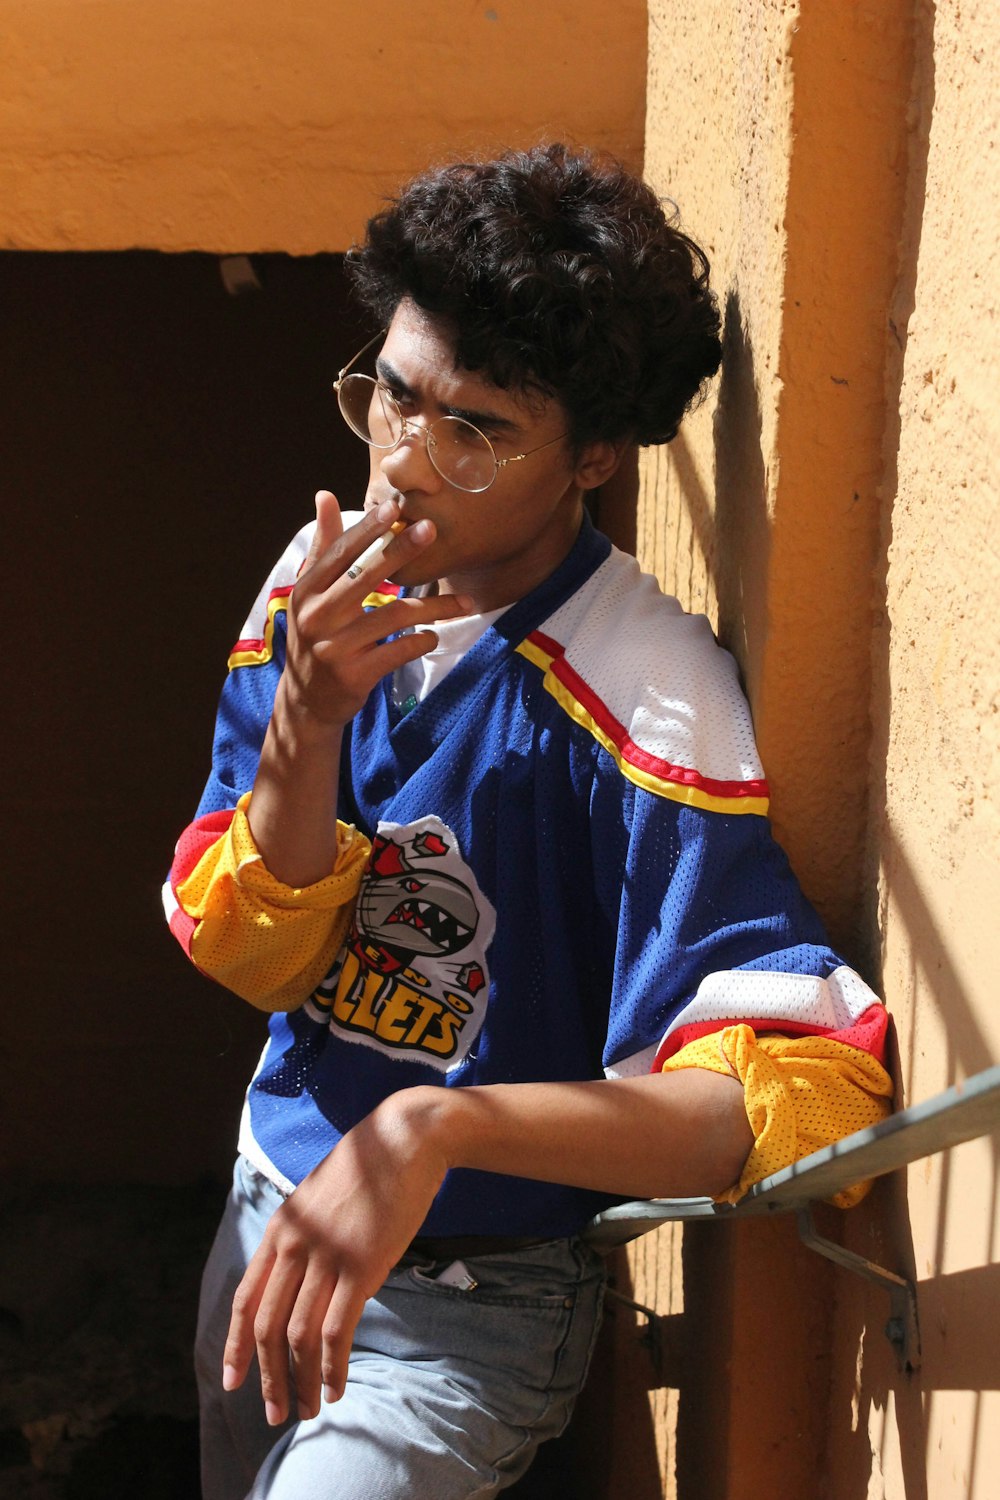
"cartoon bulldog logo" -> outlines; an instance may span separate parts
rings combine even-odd
[[[410,826],[380,823],[358,897],[352,933],[332,972],[313,996],[311,1005],[329,1016],[330,1027],[346,1038],[394,1056],[418,1060],[445,1072],[463,1060],[481,1027],[489,991],[487,953],[495,928],[495,913],[462,857],[454,834],[439,820],[429,816]]]

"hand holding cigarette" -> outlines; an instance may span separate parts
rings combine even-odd
[[[393,522],[387,534],[379,537],[367,547],[361,555],[347,570],[347,576],[353,580],[358,578],[364,569],[377,558],[381,558],[395,536],[406,530],[406,523],[401,520]]]

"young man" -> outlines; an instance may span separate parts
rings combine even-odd
[[[612,475],[628,444],[667,441],[719,361],[718,319],[703,253],[667,221],[653,193],[618,168],[556,147],[428,172],[375,219],[350,265],[380,334],[340,372],[340,411],[372,453],[363,515],[343,516],[329,491],[268,580],[233,655],[218,722],[213,770],[196,819],[179,844],[167,899],[173,928],[199,967],[274,1014],[269,1044],[247,1094],[234,1189],[204,1280],[199,1337],[205,1500],[488,1496],[514,1482],[539,1441],[563,1427],[585,1373],[598,1318],[602,1270],[578,1231],[614,1197],[738,1192],[776,1166],[885,1113],[890,1086],[879,1057],[886,1022],[877,998],[833,954],[767,828],[765,786],[734,665],[710,634],[590,526],[582,497]]]

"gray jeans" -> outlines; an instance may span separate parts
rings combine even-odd
[[[203,1279],[196,1356],[201,1403],[203,1500],[430,1500],[485,1500],[514,1482],[527,1468],[538,1444],[563,1430],[585,1377],[599,1323],[605,1273],[599,1256],[577,1240],[560,1240],[509,1253],[469,1258],[464,1263],[476,1285],[471,1291],[438,1280],[447,1266],[405,1261],[366,1306],[355,1336],[345,1396],[308,1422],[290,1421],[282,1429],[267,1426],[254,1366],[240,1391],[226,1394],[221,1389],[222,1356],[233,1294],[273,1212],[283,1200],[280,1192],[241,1157],[236,1166],[234,1185]]]

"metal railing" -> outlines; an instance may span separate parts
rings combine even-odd
[[[1000,1129],[1000,1064],[986,1070],[921,1103],[907,1107],[886,1120],[813,1153],[756,1184],[738,1204],[718,1203],[709,1198],[637,1200],[610,1208],[593,1219],[583,1235],[598,1251],[608,1252],[663,1224],[696,1220],[730,1221],[753,1216],[795,1213],[803,1243],[839,1265],[884,1287],[890,1296],[890,1317],[885,1331],[903,1368],[916,1369],[920,1358],[916,1292],[913,1282],[819,1235],[812,1221],[812,1205],[865,1180],[885,1175],[919,1159]]]

